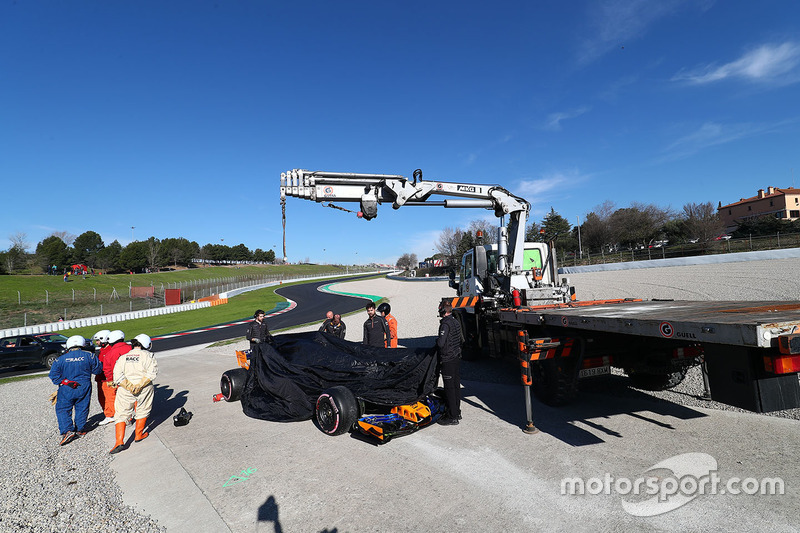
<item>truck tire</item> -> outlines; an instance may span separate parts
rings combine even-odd
[[[318,397],[315,408],[315,417],[320,430],[329,435],[334,436],[346,433],[354,426],[359,417],[359,402],[349,389],[343,386],[336,386],[327,389]]]
[[[536,363],[532,363],[531,369],[533,394],[543,403],[550,406],[560,406],[569,403],[576,397],[578,390],[578,370],[575,357],[549,359]]]
[[[671,372],[655,373],[649,373],[630,371],[626,370],[630,380],[630,385],[634,388],[651,391],[661,391],[673,388],[680,384],[686,375],[688,369],[685,368]]]
[[[462,334],[462,359],[466,361],[471,361],[479,359],[482,352],[479,343],[479,333],[477,329],[477,322],[474,317],[464,312],[456,312],[455,315],[461,328]]]
[[[48,369],[50,369],[54,363],[58,358],[60,354],[56,352],[52,352],[45,355],[43,359],[42,364]]]
[[[243,391],[247,377],[248,370],[241,368],[236,368],[224,372],[221,378],[220,387],[223,398],[226,402],[233,402],[239,400]]]

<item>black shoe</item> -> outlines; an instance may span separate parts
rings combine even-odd
[[[441,425],[458,425],[459,423],[458,419],[447,417],[443,417],[438,420],[437,423]]]

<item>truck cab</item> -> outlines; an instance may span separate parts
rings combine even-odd
[[[497,244],[479,245],[466,252],[462,258],[457,282],[453,273],[450,286],[456,290],[459,297],[474,296],[492,296],[494,292],[493,287],[503,289],[503,294],[511,294],[514,290],[519,291],[521,299],[526,302],[530,301],[549,300],[553,298],[553,287],[557,285],[554,275],[555,269],[547,267],[554,260],[550,254],[550,248],[546,243],[536,242],[524,242],[522,271],[512,272],[510,276],[502,276],[498,268],[499,248]],[[557,300],[564,299],[558,295]]]

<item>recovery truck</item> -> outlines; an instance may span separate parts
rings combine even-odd
[[[530,203],[498,185],[423,180],[421,170],[414,171],[412,179],[399,175],[342,173],[295,169],[281,174],[280,191],[284,214],[286,196],[302,198],[349,211],[330,202],[359,202],[358,217],[370,220],[376,217],[378,205],[389,204],[395,209],[405,206],[430,206],[490,209],[500,220],[496,244],[478,244],[462,256],[458,281],[452,271],[450,283],[457,295],[443,300],[451,303],[462,328],[464,357],[505,357],[519,360],[526,399],[528,432],[536,432],[531,416],[530,390],[545,404],[558,405],[574,399],[580,379],[609,374],[611,366],[623,369],[636,389],[661,390],[678,386],[692,365],[702,364],[707,398],[758,413],[800,407],[800,301],[646,301],[630,299],[579,301],[567,277],[559,280],[554,243],[524,242]],[[429,200],[435,196],[448,197],[439,201]]]

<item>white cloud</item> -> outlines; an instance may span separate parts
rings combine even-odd
[[[546,174],[539,178],[520,180],[518,187],[518,192],[522,195],[541,196],[555,190],[560,190],[565,187],[572,188],[577,184],[586,180],[589,176],[582,176],[575,170],[563,172],[553,172]]]
[[[660,0],[655,2],[648,0],[608,0],[601,2],[590,3],[592,10],[588,15],[591,25],[587,32],[588,36],[582,44],[579,59],[581,63],[587,63],[614,49],[618,49],[623,46],[642,37],[650,26],[660,19],[673,14],[685,4],[702,9],[707,9],[711,2],[691,3],[684,0]]]
[[[798,76],[788,79],[800,62],[800,44],[793,42],[786,42],[781,44],[765,44],[747,52],[738,59],[729,63],[719,66],[712,64],[698,67],[690,71],[681,71],[673,77],[671,81],[681,81],[696,84],[705,84],[727,79],[734,78],[757,82],[798,82]]]
[[[585,106],[579,108],[563,112],[553,113],[548,116],[543,129],[554,131],[559,131],[562,129],[561,122],[565,120],[569,120],[582,115],[590,110],[590,108]]]
[[[713,122],[706,122],[696,129],[674,141],[664,151],[666,155],[662,160],[672,160],[688,156],[710,147],[721,145],[747,138],[773,132],[793,122],[792,119],[771,124],[755,123],[722,124]]]

